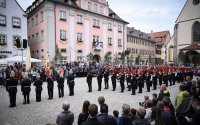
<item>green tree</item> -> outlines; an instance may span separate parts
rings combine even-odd
[[[112,56],[111,58],[112,52],[108,51],[105,55],[104,57],[104,61],[109,64],[111,63]]]
[[[93,54],[90,52],[87,56],[87,61],[89,62],[93,61]]]
[[[125,53],[123,52],[122,51],[121,56],[120,61],[121,59],[123,66],[125,62]]]
[[[150,55],[149,56],[149,62],[150,66],[152,63],[152,59]]]
[[[140,56],[139,54],[135,61],[135,64],[139,65],[140,61]]]
[[[62,56],[61,53],[61,52],[58,47],[58,45],[56,45],[55,50],[55,56],[54,59],[56,65]]]
[[[187,56],[183,51],[180,51],[178,55],[179,61],[181,61],[183,64],[186,63],[187,59],[186,60]]]
[[[118,55],[119,54],[115,53],[113,59],[113,64],[115,65],[119,63],[118,59]]]

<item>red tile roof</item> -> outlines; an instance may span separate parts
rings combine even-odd
[[[192,44],[188,46],[180,50],[200,50],[200,45],[196,44]]]
[[[168,42],[167,39],[168,33],[170,36],[170,32],[168,31],[163,31],[159,32],[156,32],[147,34],[153,39],[154,39],[155,42],[160,45],[163,45]]]

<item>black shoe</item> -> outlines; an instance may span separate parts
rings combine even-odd
[[[48,100],[51,100],[51,98],[48,98]]]
[[[25,104],[26,104],[26,102],[22,103]]]
[[[136,94],[132,94],[130,95],[134,95]]]

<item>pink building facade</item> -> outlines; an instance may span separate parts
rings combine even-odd
[[[104,61],[104,56],[108,51],[112,52],[112,57],[115,55],[121,56],[120,55],[126,48],[126,26],[128,23],[122,19],[110,9],[108,3],[104,0],[41,0],[36,0],[32,5],[27,8],[28,18],[28,37],[31,50],[32,57],[41,59],[45,59],[45,54],[48,52],[50,56],[50,60],[53,60],[55,56],[55,51],[56,45],[60,51],[62,56],[60,60],[60,64],[64,64],[71,61],[87,61],[86,56],[91,52],[95,56],[98,61]]]

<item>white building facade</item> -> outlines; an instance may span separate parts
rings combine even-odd
[[[0,59],[6,58],[7,57],[11,57],[17,55],[21,55],[22,53],[22,51],[17,48],[16,45],[16,39],[19,38],[22,44],[23,39],[27,39],[27,19],[26,14],[17,2],[16,0],[0,0]],[[25,51],[24,52],[25,54]]]

